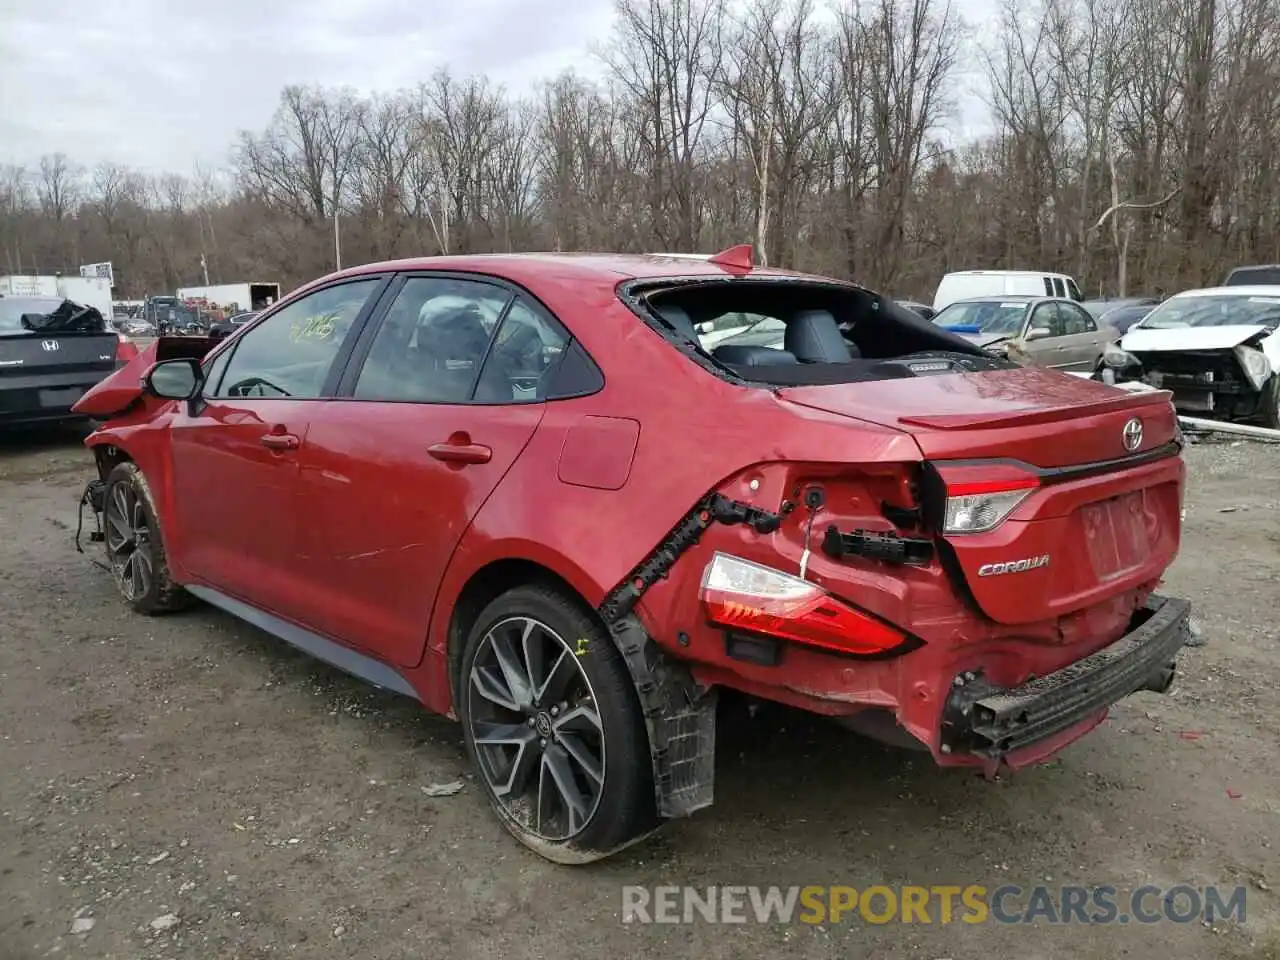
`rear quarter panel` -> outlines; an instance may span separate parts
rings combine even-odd
[[[453,608],[467,581],[486,565],[507,558],[529,559],[560,574],[591,606],[597,606],[705,495],[750,466],[775,461],[919,462],[920,452],[912,438],[900,432],[821,411],[782,404],[769,389],[729,385],[684,357],[611,295],[603,302],[583,304],[583,311],[543,298],[581,340],[605,374],[606,388],[591,397],[551,402],[531,442],[472,523],[451,560],[434,607],[428,644],[432,683],[447,682],[448,629]],[[626,418],[640,423],[631,468],[619,490],[596,489],[564,482],[560,476],[561,454],[570,431],[589,417]],[[774,511],[787,495],[779,470],[766,477],[755,491],[740,483],[741,499]],[[642,602],[636,612],[652,630],[662,618]],[[435,685],[436,708],[447,711],[449,699],[447,686]]]

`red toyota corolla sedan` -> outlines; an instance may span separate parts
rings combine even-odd
[[[713,801],[716,690],[728,688],[842,719],[866,731],[912,737],[943,766],[1018,767],[1041,761],[1098,724],[1114,701],[1138,690],[1166,690],[1189,629],[1189,603],[1154,592],[1178,548],[1185,465],[1169,393],[1130,393],[1042,369],[1015,367],[855,284],[752,267],[748,247],[709,258],[585,255],[464,256],[370,264],[304,286],[227,340],[163,339],[84,397],[76,410],[107,422],[88,438],[100,475],[85,491],[123,597],[140,613],[163,613],[199,597],[348,672],[458,719],[489,801],[512,835],[558,862],[591,861]],[[737,326],[747,331],[704,349],[698,331]],[[749,334],[758,324],[783,328],[782,343],[761,347]]]

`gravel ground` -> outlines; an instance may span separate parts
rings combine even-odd
[[[1280,947],[1280,770],[1275,719],[1279,712],[1280,448],[1244,443],[1194,445],[1183,551],[1166,589],[1193,598],[1211,644],[1184,653],[1181,676],[1170,695],[1139,694],[1120,705],[1106,724],[1051,763],[989,784],[784,709],[728,710],[723,722],[715,806],[602,864],[579,869],[547,865],[507,838],[482,802],[453,724],[361,685],[210,608],[159,620],[127,614],[104,573],[72,549],[76,498],[90,466],[75,431],[0,438],[0,722],[0,959],[17,960],[61,954],[108,958],[540,958],[563,955],[851,958],[1276,958]],[[891,924],[638,926],[620,922],[623,884],[979,884],[1244,885],[1249,889],[1246,922],[1098,926]],[[454,797],[428,797],[423,787],[458,780],[466,785]]]

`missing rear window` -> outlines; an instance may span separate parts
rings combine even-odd
[[[998,369],[1011,365],[985,353],[981,348],[876,294],[851,284],[808,280],[739,278],[722,280],[649,283],[635,281],[620,292],[625,302],[695,361],[724,377],[764,385],[812,385],[944,374],[979,369]]]

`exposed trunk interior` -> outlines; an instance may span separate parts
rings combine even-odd
[[[830,281],[767,277],[630,285],[622,294],[639,314],[710,368],[752,382],[781,386],[849,383],[1009,368],[1012,364],[881,296],[857,286]],[[698,329],[733,327],[738,333],[704,345]]]

